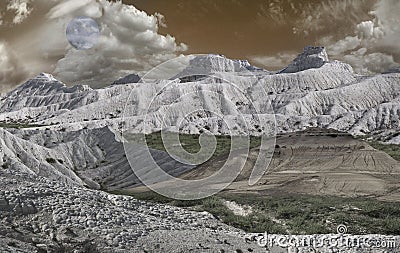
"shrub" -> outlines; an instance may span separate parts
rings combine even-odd
[[[286,205],[278,207],[277,212],[277,217],[279,218],[286,219],[290,219],[303,214],[303,210],[301,210],[298,206],[290,205]]]
[[[53,158],[46,158],[46,161],[49,163],[56,163],[56,160]]]
[[[387,217],[384,221],[385,228],[385,232],[388,234],[395,235],[399,235],[400,233],[400,218],[398,217]]]

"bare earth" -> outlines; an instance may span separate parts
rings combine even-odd
[[[400,201],[400,192],[398,183],[400,179],[400,163],[385,153],[371,147],[368,143],[354,138],[350,135],[337,132],[333,130],[326,130],[315,129],[307,131],[277,136],[277,143],[275,152],[266,172],[259,182],[253,186],[249,186],[248,179],[252,171],[259,152],[258,148],[252,149],[247,157],[247,151],[243,151],[237,155],[237,164],[242,163],[243,159],[247,159],[245,166],[235,182],[228,187],[226,191],[239,193],[248,192],[256,192],[265,194],[288,193],[320,195],[331,195],[349,197],[356,197],[360,196],[377,198],[382,200],[395,201]],[[190,180],[208,177],[220,169],[227,160],[227,155],[222,155],[199,166],[195,169],[181,176],[181,178]],[[139,187],[131,190],[136,191],[144,191],[145,187]],[[211,188],[218,185],[210,185]]]

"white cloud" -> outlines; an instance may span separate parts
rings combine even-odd
[[[307,35],[318,32],[332,31],[333,26],[336,33],[340,33],[342,29],[345,30],[346,26],[356,24],[361,20],[368,17],[366,10],[375,0],[325,0],[318,3],[310,1],[296,1],[302,4],[301,9],[297,7],[296,12],[300,12],[301,19],[296,21],[294,29],[295,33]]]
[[[358,48],[361,44],[361,39],[355,36],[347,36],[347,37],[333,44],[328,47],[328,54],[336,56],[341,55],[346,52]]]
[[[398,13],[400,10],[400,1],[396,0],[381,0],[376,3],[374,10],[369,13],[374,17],[370,20],[361,22],[354,27],[354,34],[336,42],[332,37],[327,37],[320,40],[321,43],[328,44],[328,53],[337,59],[345,61],[353,65],[354,69],[358,72],[363,73],[373,73],[385,71],[389,68],[400,65],[395,59],[400,60],[400,48],[398,42],[400,39],[400,33]]]
[[[60,3],[51,9],[48,14],[49,19],[63,18],[64,17],[73,15],[74,13],[78,13],[79,15],[92,17],[93,18],[97,18],[101,17],[102,13],[101,5],[99,5],[97,1],[91,0],[68,0]]]
[[[0,41],[0,93],[7,91],[14,86],[14,83],[9,82],[9,80],[17,80],[21,81],[21,74],[24,70],[19,66],[15,53],[13,51],[6,42],[2,41]]]
[[[105,0],[93,1],[95,0],[85,0],[78,9],[72,4],[62,3],[56,6],[49,12],[48,16],[51,22],[60,22],[65,24],[71,19],[76,16],[85,15],[96,19],[101,27],[101,35],[99,40],[95,47],[89,50],[83,51],[77,50],[67,45],[67,52],[63,58],[58,61],[54,73],[56,77],[68,83],[85,83],[95,87],[105,86],[120,77],[133,72],[138,72],[147,70],[163,62],[176,56],[177,52],[185,51],[188,47],[183,44],[178,45],[173,37],[167,34],[166,36],[158,34],[158,30],[160,21],[160,16],[149,15],[129,5],[125,5],[119,2],[115,3],[111,3]]]
[[[165,16],[157,12],[153,15],[157,18],[159,26],[166,28],[167,28],[167,26]]]
[[[12,0],[8,3],[7,7],[7,11],[11,11],[15,12],[15,15],[13,19],[13,23],[15,24],[19,24],[21,23],[31,14],[32,10],[32,9],[29,5],[30,0]]]
[[[384,32],[383,32],[381,27],[376,27],[373,21],[364,21],[357,25],[356,30],[358,34],[358,37],[362,39],[374,39],[372,38],[378,39],[383,37],[384,36]]]
[[[381,53],[367,53],[367,48],[360,48],[359,50],[355,51],[350,54],[346,55],[343,57],[345,61],[352,65],[355,70],[359,73],[365,74],[374,73],[380,73],[399,65],[394,61],[393,56],[387,54]]]
[[[376,16],[376,21],[379,27],[381,27],[384,34],[377,43],[379,47],[384,47],[396,53],[400,54],[399,40],[400,38],[400,29],[399,25],[400,21],[399,15],[400,9],[400,1],[396,0],[380,0],[377,4],[375,10],[371,13]]]
[[[177,43],[172,36],[158,34],[158,28],[166,25],[164,16],[160,14],[150,15],[130,5],[125,5],[119,1],[113,3],[106,0],[7,0],[4,5],[10,8],[8,15],[19,23],[24,32],[0,42],[0,92],[8,91],[25,80],[33,77],[42,72],[51,72],[59,79],[68,84],[86,84],[96,87],[104,86],[123,76],[133,73],[144,73],[159,64],[177,56],[187,49],[187,45]],[[75,50],[66,40],[66,28],[69,22],[77,16],[87,16],[96,20],[100,26],[101,32],[98,43],[92,49],[84,51]],[[35,22],[34,26],[23,22],[32,13],[31,6],[35,6],[37,12],[31,16]]]
[[[106,0],[8,0],[5,4],[9,7],[11,12],[15,11],[15,23],[21,22],[29,15],[32,10],[29,6],[33,6],[41,12],[34,16],[36,25],[31,27],[24,22],[20,25],[31,28],[15,36],[6,43],[0,41],[0,91],[8,90],[14,85],[34,76],[43,71],[52,73],[59,79],[68,84],[75,84],[79,83],[88,84],[94,87],[104,86],[121,77],[136,72],[144,72],[165,61],[175,57],[187,49],[186,45],[177,43],[174,37],[167,35],[162,35],[158,33],[159,26],[166,26],[164,16],[160,14],[150,15],[130,5],[126,5],[118,1],[113,3]],[[67,41],[65,34],[68,23],[77,16],[87,16],[96,20],[100,26],[101,34],[98,43],[90,50],[80,51],[73,48]]]

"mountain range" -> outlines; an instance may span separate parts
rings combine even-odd
[[[84,85],[69,87],[49,74],[43,73],[21,85],[0,99],[0,121],[6,127],[11,125],[25,128],[0,130],[3,167],[19,168],[39,175],[69,183],[83,185],[96,189],[115,189],[130,188],[140,185],[124,153],[123,143],[129,134],[150,133],[162,130],[177,131],[190,134],[209,133],[216,135],[274,135],[302,131],[315,128],[336,130],[354,135],[365,135],[370,138],[392,143],[400,143],[399,128],[400,84],[400,73],[395,71],[371,76],[356,75],[349,64],[330,60],[324,47],[307,47],[288,67],[278,72],[271,72],[251,66],[247,61],[231,60],[219,55],[203,55],[186,57],[176,73],[167,73],[168,79],[156,79],[134,74],[121,78],[103,89],[93,89]],[[191,171],[196,166],[179,163],[162,150],[151,150],[152,156],[167,172],[177,176]],[[139,157],[147,151],[138,147],[135,153]],[[397,161],[388,161],[390,168],[397,168]]]
[[[241,252],[259,252],[256,244],[244,240],[244,232],[224,224],[208,213],[190,211],[186,209],[137,200],[131,197],[114,195],[109,192],[128,194],[146,191],[135,173],[140,171],[152,178],[154,165],[146,163],[150,154],[155,163],[170,175],[184,179],[194,180],[203,178],[216,172],[227,162],[229,154],[221,153],[197,166],[175,157],[156,145],[160,140],[159,131],[164,130],[186,134],[182,146],[189,147],[187,141],[197,141],[198,134],[207,133],[222,139],[231,136],[274,137],[274,145],[267,164],[262,164],[266,170],[257,183],[250,186],[248,180],[264,146],[254,145],[249,150],[235,149],[228,166],[245,165],[235,181],[226,188],[224,193],[255,193],[260,196],[279,196],[283,194],[294,194],[351,197],[370,197],[375,201],[399,201],[400,162],[384,152],[375,149],[369,140],[400,144],[400,72],[394,69],[381,74],[366,76],[355,73],[349,64],[330,60],[324,47],[306,47],[291,64],[279,71],[273,72],[254,67],[246,61],[229,59],[221,55],[203,55],[180,57],[164,64],[144,75],[130,74],[101,89],[93,89],[86,85],[67,86],[49,74],[43,73],[27,81],[0,98],[0,235],[0,252],[110,252],[188,252],[202,252],[214,249]],[[142,137],[150,138],[152,145],[144,145]],[[224,141],[222,148],[219,152],[225,151],[229,143]],[[139,140],[127,149],[126,143]],[[171,182],[153,179],[162,185]],[[215,205],[213,198],[208,200],[211,205]],[[303,250],[316,250],[310,246]]]
[[[356,74],[350,65],[337,61],[330,61],[324,47],[308,47],[286,68],[277,72],[266,71],[252,66],[247,61],[231,60],[219,55],[208,55],[192,56],[185,67],[168,79],[160,80],[150,79],[145,76],[141,78],[134,74],[116,81],[111,85],[101,89],[93,89],[84,85],[69,87],[48,74],[42,74],[26,82],[0,99],[0,121],[4,123],[20,123],[40,125],[53,130],[77,130],[85,128],[93,129],[109,126],[115,129],[126,129],[132,132],[143,132],[150,133],[165,129],[193,134],[207,131],[213,134],[241,134],[254,135],[290,132],[302,130],[312,127],[329,128],[346,132],[356,135],[371,135],[392,143],[400,143],[400,139],[395,133],[400,126],[399,117],[400,73],[393,71],[381,74],[367,76]]]

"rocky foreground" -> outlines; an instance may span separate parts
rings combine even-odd
[[[218,251],[233,252],[240,250],[247,252],[257,250],[255,243],[251,244],[245,242],[243,232],[223,224],[207,213],[200,213],[169,206],[148,203],[125,196],[118,196],[74,186],[70,186],[27,174],[1,170],[0,175],[1,186],[0,195],[0,252],[190,252]]]

